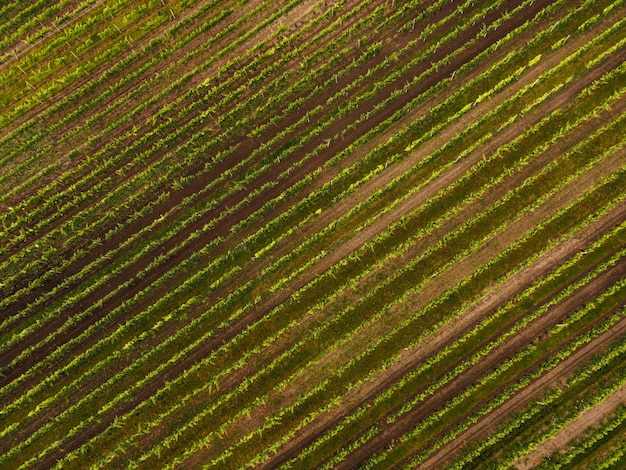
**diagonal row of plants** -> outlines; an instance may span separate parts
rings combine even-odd
[[[289,285],[292,279],[294,279],[302,273],[305,273],[308,268],[324,257],[317,257],[312,255],[318,248],[322,247],[323,250],[322,253],[330,253],[334,250],[332,242],[334,238],[329,235],[336,235],[339,230],[348,230],[347,229],[348,226],[359,220],[366,223],[369,221],[375,221],[377,212],[380,212],[380,208],[375,206],[369,212],[363,209],[364,205],[359,209],[352,210],[346,213],[346,217],[339,220],[337,227],[333,226],[328,228],[330,229],[325,232],[320,234],[317,238],[311,239],[309,244],[299,251],[295,251],[292,259],[303,260],[305,268],[303,270],[295,271],[282,270],[281,266],[285,266],[285,259],[272,256],[276,254],[275,248],[280,248],[280,244],[278,243],[270,245],[266,243],[259,243],[254,247],[250,247],[249,253],[252,253],[259,256],[254,256],[256,261],[253,263],[249,261],[242,266],[251,266],[255,263],[259,263],[255,265],[257,266],[261,265],[265,262],[264,273],[269,274],[278,273],[274,279],[270,278],[268,282],[269,286],[272,287],[276,286],[276,289],[271,290],[278,290],[279,287]],[[348,191],[352,192],[369,180],[373,180],[377,173],[382,173],[383,167],[381,169],[381,160],[376,161],[376,158],[370,158],[368,163],[373,165],[369,168],[374,168],[376,170],[372,171],[371,169],[366,173],[364,171],[365,178],[357,179],[356,178],[351,181],[346,177],[344,181],[346,180],[350,181],[349,186],[346,182],[347,189],[344,185],[343,189],[341,185],[344,182],[340,180],[334,180],[335,188],[333,191],[337,191],[333,194],[339,194],[337,195],[348,194],[343,191]],[[237,278],[233,277],[229,278],[228,276],[225,278],[222,273],[220,277],[211,279],[211,285],[206,282],[200,282],[194,287],[189,288],[198,292],[202,290],[202,286],[207,286],[205,285],[213,286],[212,289],[214,292],[218,292],[222,285],[226,285],[227,281],[237,285]],[[254,283],[239,291],[240,298],[243,300],[244,297],[252,292],[255,298],[259,296],[255,293],[260,293],[264,291],[268,286],[260,283]],[[197,310],[197,307],[193,307],[195,303],[201,300],[199,294],[189,294],[186,299],[186,303],[181,311],[189,309],[188,311]],[[133,349],[138,343],[133,343],[130,347],[125,349],[128,350],[133,351],[133,354],[141,353],[157,344],[161,339],[154,341],[149,345],[147,345],[145,350],[141,349]],[[588,49],[584,51],[591,56],[597,57],[597,61],[590,63],[590,68],[596,65],[601,63],[605,56],[601,54],[597,55],[597,54],[592,55],[589,51],[591,51],[594,49]],[[525,108],[521,108],[524,110],[524,113],[530,113],[539,101],[539,100],[529,101]],[[314,205],[312,208],[309,205],[309,214],[303,219],[302,227],[306,223],[313,222],[316,217],[311,217],[311,211],[316,209]],[[81,426],[70,428],[72,429],[68,435],[70,437],[75,434],[84,427],[82,424]],[[230,271],[225,271],[235,274],[240,273],[242,269],[240,264],[238,268],[236,264]],[[174,320],[174,315],[170,314],[168,316],[164,317],[166,322],[173,320],[170,326],[174,326],[174,322],[178,319]],[[389,191],[390,196],[392,193],[395,197],[390,201],[401,201],[401,197],[397,195],[399,193],[393,193],[393,191]],[[419,143],[419,139],[416,139],[417,143],[408,145],[405,143],[401,146],[412,149]],[[159,331],[158,328],[162,328],[163,323],[161,323],[161,319],[158,319],[151,325],[158,324],[157,331]],[[247,308],[245,304],[241,304],[239,314],[243,314]],[[538,83],[542,85],[549,82],[548,81],[550,77],[546,77]],[[614,39],[614,37],[608,34],[601,39],[605,40]],[[450,148],[451,149],[454,149],[454,144],[460,145],[458,144],[464,140],[460,140],[466,136],[462,136],[461,139],[453,144]],[[294,296],[293,299],[299,300],[304,297],[300,294],[298,296]],[[140,323],[141,320],[138,320],[133,326],[137,327],[142,326]],[[166,310],[165,303],[159,304],[159,308]],[[498,113],[503,113],[505,108],[506,107],[498,108]],[[14,425],[6,430],[9,432],[16,429]],[[478,95],[476,102],[480,96],[481,101],[488,98]],[[617,27],[612,30],[611,34],[615,34],[615,31],[620,29]],[[222,262],[225,263],[229,256],[222,258]],[[606,47],[602,43],[598,42],[598,47]],[[302,403],[305,403],[306,398],[301,402],[296,405],[300,407]],[[474,136],[474,139],[480,139],[476,141],[482,143],[482,142],[479,137]],[[145,313],[147,318],[147,312],[155,312],[151,309],[145,311]],[[173,359],[167,364],[172,364],[177,361]],[[615,47],[619,48],[620,41],[618,40]],[[315,394],[323,390],[323,388],[318,389],[320,390],[315,390]],[[432,162],[435,159],[433,158],[425,162],[428,163]],[[189,453],[193,453],[196,449],[191,448]],[[206,272],[196,271],[199,274],[206,274]],[[306,254],[306,248],[310,249],[309,254]],[[254,445],[254,440],[250,439],[251,444],[249,445]],[[604,105],[610,101],[605,98]],[[470,147],[472,151],[473,150],[478,147],[476,146]],[[536,96],[543,98],[543,95],[539,95],[539,91]],[[129,308],[132,308],[132,304],[125,305]],[[304,253],[305,258],[301,258],[301,253]],[[523,99],[517,97],[520,99],[520,103],[524,103]],[[292,235],[296,232],[292,231],[288,235]],[[396,162],[393,158],[391,161],[392,164]],[[235,297],[228,297],[231,299],[230,302],[234,302],[232,299]],[[616,74],[613,76],[619,78],[619,74]],[[447,146],[442,150],[442,154],[447,148]],[[214,324],[219,327],[217,320]],[[230,458],[227,454],[223,458]],[[495,113],[490,116],[499,116]],[[437,176],[436,170],[432,173]],[[479,167],[473,171],[477,171],[481,168]],[[173,296],[168,298],[168,300],[172,300]],[[440,167],[439,172],[444,172]],[[475,198],[477,193],[472,193]],[[217,239],[215,240],[219,243],[221,240]],[[307,208],[306,206],[302,206],[298,209],[301,209],[302,207]],[[290,412],[297,408],[293,407]],[[452,150],[450,151],[449,155],[452,155]],[[124,394],[118,396],[123,398]],[[258,237],[257,240],[261,240],[261,237]],[[161,282],[166,282],[167,279],[165,279]],[[364,94],[360,96],[367,96],[367,94]],[[561,186],[556,186],[557,190]],[[196,279],[200,280],[200,275]],[[242,453],[238,455],[245,455],[242,451]],[[218,270],[213,271],[217,274]],[[307,204],[310,204],[310,201],[307,201]],[[371,204],[371,201],[368,201],[368,204]],[[331,248],[323,248],[325,246],[329,247]],[[236,306],[236,303],[230,304]],[[142,331],[148,331],[146,328]],[[465,111],[469,111],[468,107]],[[407,182],[410,178],[406,178]],[[118,356],[110,356],[113,358]],[[348,173],[343,173],[344,176]],[[191,349],[186,350],[191,352]],[[152,377],[153,377],[157,374],[153,374]],[[329,189],[327,185],[326,190]],[[126,345],[131,344],[127,342]],[[197,341],[194,346],[198,344]],[[147,338],[143,337],[142,340]],[[519,95],[523,97],[523,94]],[[619,94],[615,96],[619,97]],[[481,120],[476,122],[482,122]],[[293,168],[297,168],[297,164],[296,166]],[[200,235],[196,235],[197,238]],[[216,244],[212,246],[218,246]],[[211,245],[205,245],[207,247]],[[244,259],[242,254],[242,260]],[[213,310],[217,312],[217,309]],[[194,318],[200,318],[199,316]],[[195,323],[196,326],[199,323]],[[173,331],[173,327],[172,329],[169,331]],[[209,334],[207,337],[211,337]],[[119,390],[122,390],[121,386]],[[309,395],[309,397],[315,395]],[[89,425],[86,422],[85,425]],[[315,212],[312,213],[317,215]],[[121,341],[119,344],[122,345]],[[46,454],[40,454],[43,455],[48,455]],[[234,457],[237,458],[242,458],[240,457]],[[607,56],[610,52],[606,54]],[[347,227],[344,229],[342,227]],[[183,357],[182,355],[178,357]],[[564,82],[567,83],[567,80]],[[45,429],[42,431],[45,432]],[[385,164],[387,163],[385,160]],[[334,199],[335,201],[338,199]],[[392,206],[392,208],[396,206]],[[224,264],[223,266],[228,264]],[[244,289],[248,289],[247,291]],[[267,343],[268,345],[271,343]],[[160,369],[161,371],[164,369]],[[191,325],[192,323],[188,324]]]

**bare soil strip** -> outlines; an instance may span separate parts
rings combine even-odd
[[[515,462],[514,465],[518,470],[528,470],[535,467],[543,458],[567,448],[568,444],[582,435],[590,428],[599,424],[610,415],[622,404],[626,405],[626,385],[615,391],[599,404],[584,412],[576,419],[571,422],[563,429],[546,441],[542,442],[530,453],[523,458]]]
[[[512,357],[524,347],[536,340],[541,340],[549,329],[564,320],[570,314],[582,305],[594,298],[623,277],[626,272],[626,262],[621,265],[611,269],[601,275],[592,283],[581,288],[565,300],[549,310],[545,315],[532,322],[522,331],[490,353],[475,366],[467,370],[447,384],[434,395],[424,401],[389,425],[384,421],[379,422],[381,432],[366,444],[353,453],[348,455],[345,459],[337,468],[344,469],[358,467],[370,457],[381,451],[392,442],[413,428],[419,423],[438,410],[443,408],[448,402],[468,388],[479,382],[480,378],[494,370],[505,361]],[[503,390],[514,382],[506,384],[499,384],[499,389]],[[475,409],[479,409],[480,405],[476,405]]]
[[[482,418],[475,424],[462,433],[454,440],[442,447],[421,464],[420,468],[439,468],[454,458],[465,445],[472,441],[478,441],[484,439],[492,432],[508,417],[517,412],[521,411],[533,401],[539,399],[549,390],[555,387],[563,387],[578,368],[596,354],[605,350],[612,344],[624,337],[626,333],[626,317],[598,337],[575,352],[550,371],[517,394],[511,399]]]

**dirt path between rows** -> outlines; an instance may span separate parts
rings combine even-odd
[[[496,252],[511,244],[520,234],[526,232],[553,213],[560,207],[566,205],[624,164],[623,151],[606,158],[593,169],[569,184],[555,195],[540,208],[526,215],[518,222],[510,226],[470,257],[460,261],[441,277],[446,279],[446,284],[454,285],[487,260]],[[420,196],[413,199],[378,220],[363,231],[362,237],[358,242],[356,237],[328,256],[329,260],[325,263],[308,279],[301,281],[305,285],[330,267],[356,250],[386,227],[417,208],[433,195]],[[406,303],[414,307],[427,302],[441,293],[448,287],[439,283],[439,279],[426,285],[415,298],[407,299]],[[371,331],[362,332],[363,339],[372,338],[372,331],[379,333],[388,329],[394,324],[389,315],[371,326]],[[426,241],[415,244],[416,248],[405,256],[409,259],[418,256],[430,243]],[[473,212],[460,214],[458,224],[462,225],[462,219],[478,212],[478,205],[489,203],[484,199],[472,208]],[[433,242],[445,235],[446,229],[427,237]],[[336,357],[351,357],[353,352],[339,351]],[[312,374],[321,373],[329,367],[327,363],[319,366],[320,370]],[[492,202],[496,201],[499,195],[496,193],[488,199]],[[477,155],[482,155],[482,150],[477,150]],[[307,323],[312,319],[308,317]],[[450,182],[456,179],[450,178]],[[350,248],[352,244],[357,246]],[[394,266],[398,269],[402,266]],[[372,277],[377,275],[373,272]]]
[[[623,221],[626,217],[626,204],[611,213],[580,230],[577,234],[540,257],[534,263],[508,279],[502,284],[490,291],[467,310],[438,329],[436,335],[423,335],[416,347],[402,351],[393,365],[360,388],[350,392],[343,397],[341,406],[313,421],[308,428],[279,450],[278,455],[263,467],[270,468],[295,456],[303,448],[325,432],[335,426],[344,418],[364,404],[370,402],[392,383],[442,349],[448,344],[451,344],[493,312],[500,308],[532,285],[535,280],[547,275],[576,253],[583,250],[609,230]]]
[[[482,155],[509,141],[521,133],[524,128],[537,122],[546,115],[570,100],[592,81],[603,73],[604,66],[588,75],[575,85],[551,99],[544,101],[535,113],[524,117],[519,124],[508,129],[480,148],[425,187],[412,197],[381,217],[377,221],[366,227],[355,236],[314,265],[281,294],[281,298],[275,301],[267,300],[272,303],[266,307],[260,305],[256,307],[268,312],[275,306],[283,302],[293,292],[298,290],[344,258],[384,231],[389,225],[418,208],[436,193],[461,177],[470,167],[481,159]],[[353,196],[345,198],[331,209],[326,211],[314,222],[300,231],[301,236],[305,238],[326,226],[363,200],[376,190],[386,186],[430,153],[441,147],[441,143],[431,141],[424,144],[413,154],[397,165],[391,165],[388,170],[364,185]],[[478,107],[464,119],[443,132],[440,140],[444,142],[458,133],[468,124],[490,109],[493,104],[489,102],[482,107]],[[534,73],[520,81],[520,87],[535,80]],[[286,253],[294,247],[286,246],[275,251],[277,257]],[[498,101],[512,93],[507,91],[505,95],[493,99]],[[606,63],[607,71],[615,64]],[[259,274],[262,269],[261,265],[255,269]],[[388,136],[381,136],[380,140],[385,140]]]
[[[535,467],[543,458],[556,453],[567,448],[568,444],[584,434],[590,428],[598,425],[607,418],[621,405],[626,405],[626,385],[625,385],[616,390],[599,404],[585,411],[577,418],[571,422],[563,429],[546,441],[542,442],[531,452],[522,459],[517,460],[513,465],[519,470],[528,470]]]
[[[589,343],[580,348],[559,364],[540,378],[522,390],[493,411],[486,415],[465,431],[460,434],[452,441],[442,447],[421,464],[420,468],[429,469],[440,468],[455,457],[462,448],[470,442],[484,439],[490,434],[508,417],[515,413],[520,412],[534,400],[539,400],[549,389],[566,386],[567,381],[579,367],[596,354],[606,350],[610,345],[623,338],[626,333],[626,317],[614,324],[611,328]]]
[[[570,184],[556,195],[545,205],[543,210],[538,210],[529,214],[518,224],[509,227],[505,232],[508,232],[508,239],[502,234],[495,238],[500,240],[500,248],[507,246],[522,232],[527,231],[546,217],[548,213],[553,212],[559,207],[568,203],[586,190],[591,188],[602,178],[609,175],[616,169],[621,167],[624,162],[623,158],[618,158],[608,157],[592,171],[588,172],[576,181]],[[400,210],[394,210],[386,217],[380,219],[367,229],[376,234],[382,229],[425,202],[433,194],[428,194],[423,200],[418,202],[411,200],[408,208],[400,206]],[[461,262],[454,266],[459,276],[445,275],[446,280],[454,284],[462,279],[476,267],[468,268]],[[381,324],[376,324],[371,329],[377,333],[373,336],[371,331],[363,332],[364,340],[368,337],[376,337],[394,323],[387,316]],[[320,274],[333,264],[348,255],[339,249],[330,256],[333,260],[316,274]],[[483,258],[480,253],[472,256],[469,264],[481,265],[489,256]],[[323,363],[316,372],[311,372],[312,376],[316,377],[328,370],[328,363]],[[412,299],[406,302],[413,305],[414,301],[418,303],[427,302],[424,298],[425,293],[421,290],[419,299]],[[336,353],[338,357],[351,357],[356,353],[352,351],[341,351]],[[483,149],[478,149],[475,154],[483,156]],[[311,377],[301,379],[305,383],[312,378]],[[345,245],[355,243],[355,239],[353,239]],[[521,124],[517,129],[527,127]],[[366,237],[367,242],[374,237]],[[444,288],[440,284],[439,290]],[[248,429],[252,426],[244,426]],[[623,155],[624,151],[618,154]],[[452,182],[456,178],[451,178]]]
[[[222,394],[232,390],[244,377],[254,375],[258,363],[271,360],[290,348],[307,332],[310,325],[319,321],[323,315],[330,315],[334,309],[333,305],[349,304],[351,298],[355,301],[359,298],[358,287],[353,287],[324,307],[323,311],[309,312],[293,330],[285,334],[285,338],[267,348],[261,355],[264,359],[258,358],[254,363],[243,367],[221,380],[218,388]],[[415,248],[405,255],[399,256],[400,260],[390,259],[385,265],[366,276],[357,283],[362,286],[386,271],[391,272],[402,268],[406,262],[405,257],[409,259],[419,256],[424,249],[457,227],[463,225],[464,221],[502,197],[511,187],[515,187],[522,181],[534,173],[540,165],[536,165],[522,175],[516,175],[511,182],[504,182],[500,186],[456,216],[451,221],[425,239],[415,243]],[[424,286],[424,295],[406,302],[414,309],[440,294],[446,288],[463,278],[481,262],[487,258],[483,254],[463,262],[444,276],[446,280],[445,285],[432,282]],[[594,171],[587,174],[578,181],[571,184],[568,188],[577,189],[568,195],[566,191],[555,196],[552,201],[554,205],[565,204],[580,191],[588,188],[601,177],[610,173],[619,163],[608,159]],[[354,342],[361,345],[368,344],[373,337],[377,337],[385,332],[401,319],[404,312],[390,312],[384,319],[357,335]],[[326,374],[333,369],[333,360],[327,358],[312,375]],[[540,211],[529,216],[523,224],[523,229],[526,230],[543,217],[544,213]],[[552,148],[553,152],[548,151],[543,165],[555,159],[564,148],[562,141],[557,148]],[[350,357],[358,352],[347,347],[334,355],[334,361],[339,357]],[[606,121],[606,116],[598,116],[596,124],[581,132],[585,135],[592,132],[595,127]],[[619,115],[622,107],[626,105],[626,101],[611,110]],[[143,442],[146,449],[155,443],[149,439]],[[512,241],[514,235],[508,240],[500,239],[501,246]],[[200,404],[201,399],[197,398],[192,403]],[[204,401],[212,399],[207,396],[203,396]],[[305,377],[302,382],[307,383]]]

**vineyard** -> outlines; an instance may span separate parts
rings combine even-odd
[[[196,469],[313,469],[464,468],[617,469],[626,467],[626,2],[615,0],[5,0],[0,11],[0,469]]]

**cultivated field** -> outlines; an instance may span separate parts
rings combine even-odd
[[[352,469],[423,468],[624,468],[626,461],[626,4],[619,0],[5,0],[0,8],[0,468]]]

